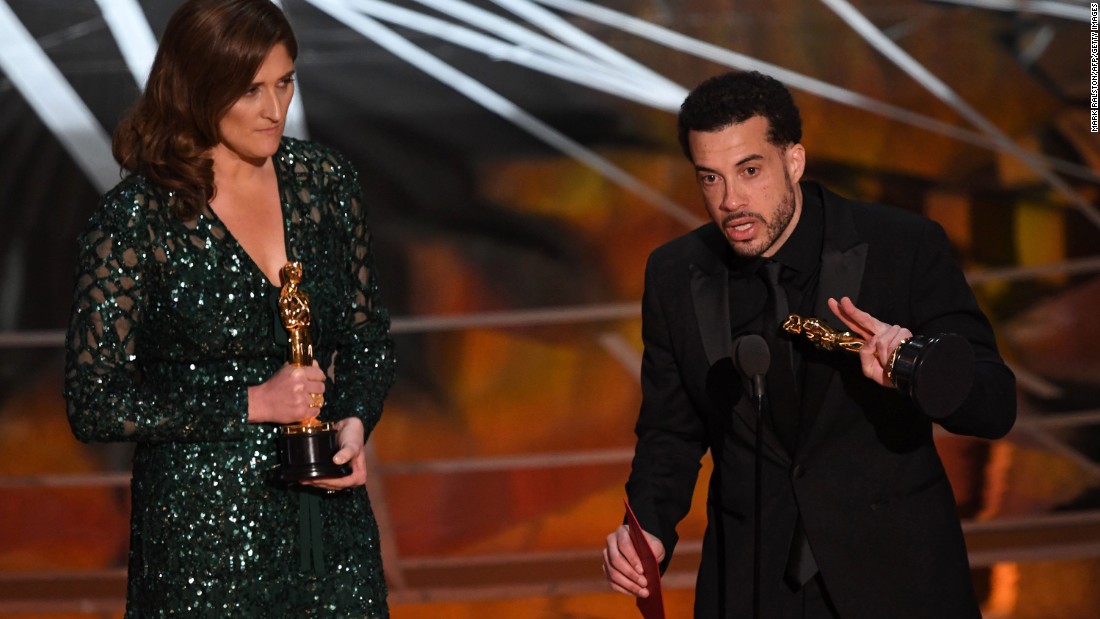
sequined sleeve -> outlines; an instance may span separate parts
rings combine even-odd
[[[335,376],[339,386],[339,399],[334,404],[332,413],[340,417],[354,415],[361,418],[368,434],[377,423],[382,413],[383,401],[395,378],[395,360],[392,340],[389,333],[390,319],[388,312],[379,302],[379,288],[374,265],[366,203],[354,168],[340,157],[334,155],[335,159],[331,174],[336,175],[337,198],[344,206],[348,251],[348,273],[353,283],[353,294],[347,327],[340,336],[335,364]]]
[[[73,305],[66,343],[65,394],[69,421],[76,437],[83,441],[184,441],[227,440],[242,437],[247,417],[247,391],[242,385],[158,388],[144,378],[138,353],[147,269],[159,256],[152,227],[146,223],[147,196],[126,182],[105,196],[78,242],[79,255]]]

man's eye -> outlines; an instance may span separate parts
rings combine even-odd
[[[745,169],[745,173],[750,176],[754,176],[758,173],[758,169],[754,167],[749,167]]]

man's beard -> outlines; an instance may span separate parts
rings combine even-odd
[[[767,220],[761,215],[753,213],[748,215],[758,220],[763,224],[765,233],[764,238],[758,240],[750,245],[742,243],[730,243],[732,248],[737,255],[744,257],[755,257],[759,256],[772,247],[778,238],[782,235],[793,219],[795,208],[795,196],[794,189],[790,181],[789,173],[784,172],[787,190],[771,220]],[[742,217],[744,214],[733,214],[728,218]]]

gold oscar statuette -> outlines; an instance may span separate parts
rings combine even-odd
[[[275,479],[285,483],[292,483],[312,479],[341,477],[351,473],[350,466],[333,464],[332,458],[338,450],[337,431],[334,424],[320,421],[318,417],[324,402],[323,394],[309,394],[313,400],[314,415],[299,422],[280,426],[277,433],[278,463],[274,471]],[[282,286],[278,301],[278,312],[289,339],[288,363],[297,366],[310,366],[313,362],[313,348],[310,330],[312,320],[309,297],[300,286],[303,275],[302,265],[298,262],[289,262],[281,270]]]
[[[946,333],[933,336],[916,335],[898,344],[885,365],[886,376],[898,391],[911,399],[923,413],[934,418],[942,418],[954,412],[969,393],[974,371],[974,352],[969,342],[959,334]],[[865,342],[860,336],[848,331],[838,331],[821,319],[790,314],[783,325],[783,330],[794,335],[802,335],[818,349],[828,351],[840,350],[858,354]]]

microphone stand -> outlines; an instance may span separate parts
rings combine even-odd
[[[762,430],[764,419],[763,413],[764,393],[764,375],[757,374],[752,377],[752,399],[756,407],[756,419],[754,453],[754,560],[753,583],[753,619],[760,619],[761,578],[762,540],[762,529],[761,525],[762,511]]]
[[[753,598],[752,602],[754,619],[760,619],[761,593],[762,529],[761,523],[763,487],[762,464],[763,425],[764,419],[765,375],[770,364],[770,350],[765,339],[761,335],[750,334],[739,337],[734,343],[734,358],[736,366],[741,373],[750,379],[751,387],[751,399],[756,409],[756,418],[754,452],[754,543]]]

